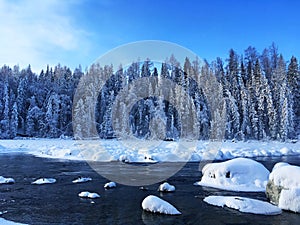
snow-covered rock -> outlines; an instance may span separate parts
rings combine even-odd
[[[269,198],[271,202],[277,205],[281,208],[287,210],[291,210],[291,211],[300,213],[300,167],[287,164],[288,163],[276,163],[269,177],[269,181],[267,185],[266,192],[267,197]]]
[[[288,190],[283,189],[282,191],[281,191],[278,205],[281,209],[288,210],[295,212],[300,213],[300,188],[292,188]]]
[[[56,179],[52,178],[41,178],[31,183],[34,184],[40,185],[43,184],[51,184],[56,182]]]
[[[0,184],[11,184],[15,183],[15,180],[12,178],[6,178],[2,176],[0,176]]]
[[[226,206],[226,207],[238,210],[239,211],[245,213],[259,214],[266,215],[277,215],[282,213],[281,209],[267,202],[261,201],[259,200],[242,197],[230,196],[211,196],[204,198],[204,201],[212,205],[222,207]]]
[[[158,197],[151,195],[149,195],[143,200],[142,205],[143,210],[148,211],[153,213],[157,213],[173,215],[177,215],[181,214],[174,206],[167,202],[163,200]]]
[[[87,191],[82,191],[84,192],[80,192],[78,195],[79,197],[84,198],[91,198],[92,199],[101,197],[100,196],[100,195],[96,193],[92,193]]]
[[[80,177],[72,181],[72,183],[82,183],[87,182],[92,180],[92,178],[88,177]]]
[[[291,188],[300,188],[300,167],[298,166],[290,165],[286,163],[285,162],[284,166],[278,166],[277,163],[274,167],[274,168],[269,177],[270,180],[273,180],[275,185],[280,186],[286,189]]]
[[[158,191],[165,192],[174,192],[175,190],[175,186],[168,184],[170,183],[165,182],[159,186]]]
[[[203,175],[201,181],[195,183],[195,185],[198,185],[210,187],[226,190],[244,192],[264,192],[268,181],[269,172],[262,164],[251,159],[243,158],[236,158],[228,161],[217,163],[210,163],[204,166],[202,170]]]
[[[104,187],[106,189],[116,188],[116,183],[114,182],[109,182],[105,184]]]

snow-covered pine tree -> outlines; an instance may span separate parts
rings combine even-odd
[[[17,136],[18,122],[18,113],[17,104],[15,101],[12,108],[12,111],[10,121],[10,127],[11,131],[10,134],[10,138],[15,138]]]
[[[10,137],[10,119],[9,110],[10,112],[9,105],[9,94],[8,79],[7,74],[5,79],[4,86],[4,102],[3,117],[1,121],[0,120],[1,130],[1,138],[2,138],[6,139]]]
[[[294,128],[297,134],[297,129],[299,135],[300,131],[300,74],[298,68],[298,63],[297,58],[293,56],[290,61],[289,65],[288,66],[287,77],[287,81],[289,89],[290,89],[289,96],[291,104],[290,104],[292,109],[289,111],[292,113],[291,117],[293,117],[293,120]]]

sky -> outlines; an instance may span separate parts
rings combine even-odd
[[[132,42],[146,40],[160,40],[175,43],[191,50],[200,57],[211,61],[219,57],[225,60],[230,49],[234,49],[238,54],[242,54],[249,45],[255,47],[259,52],[268,47],[274,42],[287,62],[293,55],[300,59],[300,1],[294,0],[214,0],[210,1],[196,0],[175,0],[171,1],[163,0],[74,0],[0,0],[0,66],[5,64],[10,66],[17,65],[24,69],[30,64],[33,71],[38,73],[48,65],[53,66],[58,64],[65,65],[73,69],[81,65],[83,69],[87,67],[99,57],[114,48]]]

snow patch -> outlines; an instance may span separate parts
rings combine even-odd
[[[82,183],[87,182],[92,180],[92,178],[88,177],[80,177],[72,181],[72,183]]]
[[[232,191],[251,192],[265,192],[267,183],[268,182],[269,172],[262,164],[250,159],[241,158],[234,159],[219,163],[210,163],[204,166],[202,170],[203,175],[201,181],[195,183],[195,185],[199,185]]]
[[[87,191],[82,191],[84,192],[80,192],[78,195],[79,197],[84,198],[91,198],[92,199],[101,197],[100,196],[100,195],[96,193],[92,193]]]
[[[114,182],[109,182],[105,184],[104,187],[105,189],[109,189],[114,188],[116,187],[116,183]]]
[[[204,197],[204,201],[212,205],[222,207],[226,206],[226,207],[238,210],[239,211],[245,213],[259,214],[266,215],[277,215],[282,213],[281,209],[267,202],[261,201],[259,200],[242,197],[230,196],[209,196],[205,198]]]
[[[181,214],[175,207],[166,201],[163,200],[158,197],[151,195],[150,195],[144,199],[142,203],[142,206],[143,210],[148,211],[154,213],[158,213],[172,215],[177,215]]]
[[[31,183],[34,184],[39,185],[46,184],[51,184],[56,182],[56,179],[52,178],[41,178],[37,180]]]
[[[15,180],[12,178],[6,178],[2,176],[0,176],[0,184],[11,184],[15,183]]]

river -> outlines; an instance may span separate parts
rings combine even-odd
[[[148,185],[143,190],[136,186],[129,186],[118,184],[116,189],[104,190],[103,186],[108,180],[97,173],[85,161],[75,161],[40,158],[31,155],[17,153],[19,154],[0,154],[0,175],[14,178],[17,183],[10,185],[0,185],[0,212],[5,212],[0,216],[6,219],[27,224],[101,224],[150,224],[211,224],[215,225],[252,224],[277,225],[300,224],[300,215],[285,211],[279,216],[265,216],[241,213],[233,209],[214,207],[203,202],[203,198],[210,195],[236,195],[255,198],[262,200],[267,200],[264,193],[241,193],[222,191],[216,189],[194,186],[193,183],[200,180],[201,174],[199,170],[199,163],[188,163],[177,173],[168,179],[169,183],[176,186],[176,192],[160,194],[157,190],[159,184]],[[151,194],[158,196],[171,203],[181,211],[183,215],[173,216],[154,214],[143,211],[141,207],[142,199]],[[255,158],[261,162],[270,170],[276,162],[283,161],[300,166],[300,156],[292,157],[279,157]],[[57,179],[56,184],[40,185],[32,185],[31,182],[40,177],[52,177]],[[79,198],[78,193],[86,190],[99,193],[101,197],[93,200]],[[71,181],[79,176],[87,176],[93,178],[91,182],[75,184]],[[116,166],[116,162],[102,164],[108,171]],[[176,166],[176,163],[170,163],[169,166]]]

